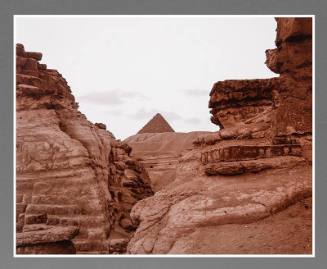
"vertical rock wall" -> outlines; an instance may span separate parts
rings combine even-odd
[[[78,111],[78,106],[65,79],[56,70],[48,69],[46,65],[38,63],[42,57],[42,53],[25,52],[23,45],[17,44],[16,51],[16,203],[17,232],[21,232],[45,229],[54,226],[75,226],[79,228],[79,232],[73,240],[77,253],[109,253],[111,237],[128,238],[131,231],[136,228],[130,223],[129,212],[136,201],[153,194],[148,184],[147,174],[137,162],[129,157],[130,148],[121,142],[116,140],[103,124],[93,124],[87,120],[85,116]]]
[[[286,135],[312,133],[312,18],[277,18],[277,24],[276,49],[266,51],[267,61],[267,66],[274,72],[280,75],[278,89],[278,93],[275,98],[277,110],[276,117],[276,136]]]
[[[212,122],[220,126],[221,129],[228,128],[232,131],[234,126],[237,129],[239,134],[246,128],[248,132],[255,135],[259,130],[268,130],[261,135],[268,136],[268,132],[271,137],[280,136],[312,134],[312,18],[276,18],[277,23],[276,48],[267,50],[266,55],[267,59],[266,64],[272,71],[281,75],[277,78],[254,80],[234,80],[220,81],[215,84],[210,94],[210,98],[209,107],[211,108]]]
[[[209,108],[211,108],[212,122],[220,126],[220,131],[196,139],[193,149],[185,153],[179,158],[174,179],[166,188],[160,190],[153,196],[139,202],[134,206],[131,214],[133,219],[140,221],[140,225],[130,241],[127,249],[130,254],[254,254],[298,254],[311,253],[311,224],[312,167],[311,162],[312,130],[311,116],[312,112],[311,35],[311,18],[277,18],[277,30],[276,49],[267,51],[267,66],[281,75],[275,78],[244,80],[229,80],[216,82],[210,94]]]

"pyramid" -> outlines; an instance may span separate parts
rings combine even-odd
[[[158,113],[138,132],[138,134],[147,133],[158,133],[171,132],[175,132],[173,129],[160,113]]]

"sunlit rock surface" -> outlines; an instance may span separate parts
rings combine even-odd
[[[79,232],[70,238],[77,253],[110,253],[110,239],[128,239],[136,227],[131,221],[129,212],[136,201],[152,195],[152,191],[148,183],[148,176],[143,167],[134,159],[129,156],[131,150],[129,146],[115,139],[102,123],[93,124],[87,120],[85,116],[78,111],[78,106],[66,81],[58,71],[50,69],[45,65],[39,63],[42,57],[41,53],[25,52],[23,45],[17,43],[16,50],[16,203],[16,219],[17,241],[27,230],[30,234],[35,230],[45,229],[49,226],[61,227],[66,226],[72,226],[77,227]],[[25,248],[23,253],[28,253],[29,248]]]
[[[280,76],[275,78],[242,80],[228,80],[215,83],[210,93],[209,105],[213,123],[217,124],[217,132],[176,133],[159,115],[138,134],[130,137],[123,142],[116,140],[103,123],[91,123],[78,110],[78,106],[65,79],[57,72],[40,63],[42,53],[26,52],[20,43],[16,48],[16,124],[16,209],[17,253],[24,254],[33,253],[70,254],[74,253],[117,254],[123,253],[136,254],[306,254],[312,252],[312,163],[312,21],[306,18],[277,18],[276,49],[266,50],[267,66]]]
[[[298,254],[307,254],[312,252],[312,216],[311,212],[312,180],[311,150],[312,144],[312,53],[312,25],[311,18],[277,18],[277,28],[276,49],[267,50],[267,66],[280,77],[254,80],[228,80],[215,83],[211,92],[209,105],[211,109],[212,121],[221,128],[218,132],[196,137],[192,147],[176,159],[176,167],[173,176],[168,175],[169,184],[158,189],[155,195],[139,202],[133,207],[131,215],[133,220],[140,223],[127,248],[128,253],[135,254]],[[146,140],[138,135],[131,138],[129,142]],[[162,133],[157,142],[164,145],[166,138]],[[142,149],[136,151],[142,159]],[[163,182],[165,177],[163,170],[160,181]],[[148,159],[144,149],[143,154]]]

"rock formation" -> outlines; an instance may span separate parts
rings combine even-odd
[[[158,113],[138,132],[138,134],[149,133],[159,133],[170,132],[174,132],[174,130],[160,113]]]
[[[127,248],[129,254],[169,254],[193,253],[198,254],[233,254],[237,253],[266,254],[280,253],[295,254],[311,253],[311,222],[312,168],[311,164],[312,128],[311,116],[312,112],[312,25],[311,18],[277,18],[277,28],[276,49],[266,51],[267,66],[281,76],[275,78],[250,80],[231,80],[216,82],[210,94],[209,108],[211,108],[212,122],[220,126],[220,131],[196,138],[193,149],[183,153],[178,160],[175,174],[169,185],[161,189],[153,196],[140,201],[133,207],[131,214],[133,220],[140,223]]]
[[[50,227],[45,225],[40,229],[33,229],[30,231],[26,231],[22,233],[17,233],[16,244],[17,250],[17,254],[76,254],[76,250],[74,245],[71,240],[77,235],[79,231],[77,227]]]
[[[311,18],[277,18],[277,36],[275,41],[277,48],[266,51],[267,65],[273,72],[280,74],[280,77],[271,79],[251,80],[233,80],[218,82],[215,84],[210,94],[211,97],[209,105],[212,115],[212,122],[223,128],[237,131],[242,134],[235,133],[235,136],[244,135],[250,135],[266,137],[280,137],[296,135],[311,134],[312,128],[312,27]],[[269,130],[260,135],[265,129]],[[267,125],[272,125],[269,129]]]
[[[215,83],[210,93],[211,120],[221,128],[218,132],[176,133],[159,113],[134,136],[130,137],[123,142],[115,139],[102,123],[91,124],[78,110],[78,106],[64,78],[56,71],[39,62],[43,56],[39,53],[26,52],[20,43],[16,48],[16,134],[16,241],[17,253],[98,253],[161,254],[296,254],[311,253],[312,249],[312,179],[312,25],[311,18],[277,18],[276,49],[266,50],[267,66],[280,76],[275,78],[247,80],[228,80]]]
[[[39,62],[42,57],[42,53],[26,52],[22,44],[17,44],[16,49],[16,209],[17,253],[39,253],[52,252],[64,253],[72,242],[74,247],[67,252],[86,253],[102,253],[117,252],[124,252],[130,235],[137,228],[131,221],[129,213],[135,202],[152,194],[146,171],[137,161],[129,156],[131,148],[113,137],[104,124],[92,124],[78,110],[78,106],[65,79],[56,70],[48,69],[46,65]],[[62,227],[68,226],[75,231],[66,236]]]

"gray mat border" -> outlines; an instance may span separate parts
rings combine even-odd
[[[27,1],[11,0],[0,0],[0,79],[1,86],[0,111],[0,120],[1,124],[0,133],[0,172],[0,206],[1,210],[0,225],[0,268],[22,268],[26,269],[49,268],[138,268],[142,269],[151,268],[186,268],[190,269],[201,268],[295,268],[327,268],[327,241],[326,198],[327,184],[325,166],[325,161],[327,145],[323,140],[327,135],[326,105],[327,91],[323,86],[323,81],[327,68],[327,56],[326,52],[327,44],[326,34],[327,18],[327,1],[309,1],[305,0],[297,1],[285,0],[281,1],[255,0],[231,0],[227,1],[195,0],[122,0],[118,1],[76,0],[31,0]],[[13,188],[13,67],[13,14],[155,14],[286,14],[316,14],[316,160],[316,258],[118,258],[60,258],[13,258],[12,230],[13,204],[12,200]]]

